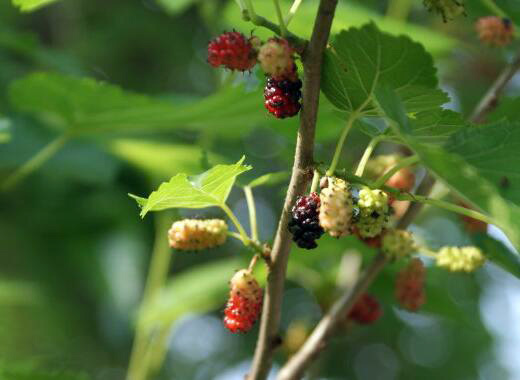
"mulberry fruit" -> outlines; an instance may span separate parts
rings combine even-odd
[[[474,271],[483,265],[486,259],[481,250],[476,247],[469,246],[467,247],[444,247],[436,254],[436,266],[447,269],[454,272],[472,272]]]
[[[190,219],[183,220],[174,222],[168,232],[168,238],[170,247],[180,250],[201,250],[218,246],[224,244],[226,240],[228,228],[226,223],[223,220],[217,219],[202,220]]]
[[[460,215],[460,218],[466,230],[470,233],[485,233],[487,230],[487,223],[484,222],[464,215]],[[459,205],[465,208],[472,209],[469,205],[464,202],[459,201],[461,202],[458,202]]]
[[[421,260],[417,258],[413,258],[410,262],[403,270],[398,273],[395,286],[395,296],[402,307],[410,311],[416,311],[424,304],[426,299],[424,289],[424,284],[426,272],[425,268]]]
[[[382,240],[382,252],[392,259],[398,259],[410,255],[416,248],[411,232],[403,230],[393,229],[386,232],[385,233]]]
[[[442,16],[444,23],[462,14],[465,14],[465,8],[463,0],[424,0],[423,2],[426,8],[430,11],[434,11]]]
[[[358,300],[348,315],[348,319],[353,320],[360,324],[370,324],[375,322],[381,317],[382,313],[379,303],[375,298],[370,295],[365,293]]]
[[[254,47],[252,42],[256,41],[256,36],[248,39],[241,33],[234,31],[222,34],[211,41],[208,46],[208,62],[214,67],[222,66],[232,70],[246,71],[252,69],[257,62],[257,52]]]
[[[494,16],[489,16],[487,17],[483,17],[478,20],[476,24],[476,30],[482,43],[494,46],[506,46],[512,42],[514,35],[514,26],[511,20]]]
[[[265,107],[267,110],[277,118],[282,118],[291,117],[297,115],[301,108],[300,102],[302,82],[297,77],[294,80],[288,79],[277,80],[273,78],[268,78],[264,91]]]
[[[364,188],[359,191],[359,199],[357,205],[359,209],[359,218],[356,223],[356,225],[359,235],[363,238],[369,238],[374,237],[380,234],[384,228],[388,220],[389,210],[389,201],[388,196],[384,191],[377,189],[373,190],[368,188]]]
[[[289,230],[293,236],[293,240],[300,248],[309,249],[313,249],[317,247],[316,240],[320,238],[323,235],[324,231],[319,222],[320,197],[314,192],[307,196],[302,196],[298,198],[292,210],[292,217],[288,225]]]
[[[319,216],[320,226],[333,237],[341,237],[351,233],[351,226],[353,210],[353,202],[351,192],[347,183],[341,179],[335,178],[329,178],[328,186],[321,190],[320,196],[321,204]]]
[[[262,68],[267,75],[277,80],[281,80],[285,78],[290,77],[293,72],[294,63],[293,54],[293,50],[290,46],[287,40],[280,38],[271,38],[259,48],[258,59]]]
[[[262,291],[258,283],[249,270],[244,269],[237,272],[232,278],[230,282],[230,293],[224,314],[224,324],[232,333],[245,332],[249,331],[255,323],[261,311],[262,301]]]

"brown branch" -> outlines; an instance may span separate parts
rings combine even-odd
[[[294,355],[280,371],[276,380],[294,380],[301,379],[305,370],[317,356],[323,348],[331,334],[352,308],[358,299],[368,288],[387,262],[387,258],[383,254],[379,254],[367,269],[363,275],[352,289],[344,294],[340,299],[336,301],[328,312],[321,320],[299,351]]]
[[[488,113],[495,109],[498,104],[499,99],[507,85],[520,68],[520,52],[513,60],[501,73],[477,106],[472,114],[471,119],[472,121],[477,123],[484,122]]]
[[[315,132],[320,91],[321,70],[323,55],[329,36],[332,22],[337,4],[337,0],[320,0],[319,6],[311,38],[302,56],[304,70],[303,101],[292,175],[271,253],[272,264],[268,276],[265,294],[260,330],[252,366],[248,376],[248,380],[264,380],[267,376],[271,367],[273,354],[279,340],[278,330],[280,321],[281,307],[288,258],[291,245],[291,237],[287,229],[291,208],[298,196],[304,193],[312,176],[314,161],[314,146]]]

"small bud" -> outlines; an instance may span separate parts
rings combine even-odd
[[[382,252],[392,259],[397,259],[405,257],[411,254],[416,249],[414,241],[411,232],[404,230],[392,229],[386,232],[383,237],[382,242]]]
[[[436,254],[436,266],[447,269],[454,272],[472,272],[481,267],[486,260],[480,249],[472,246],[465,247],[444,247]]]
[[[442,16],[444,22],[451,20],[460,15],[465,15],[465,8],[463,0],[423,0],[425,7],[430,11],[436,12]]]
[[[359,193],[359,199],[357,205],[359,209],[359,218],[356,224],[359,234],[363,238],[370,238],[379,235],[385,227],[388,220],[389,210],[389,200],[388,196],[384,191],[377,189],[373,190],[368,188],[362,188]]]

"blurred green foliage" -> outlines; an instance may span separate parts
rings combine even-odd
[[[234,1],[204,1],[146,0],[140,1],[64,0],[30,13],[21,13],[46,2],[16,0],[0,2],[0,180],[4,180],[65,130],[68,142],[37,170],[0,198],[0,378],[8,380],[124,379],[140,301],[155,235],[154,214],[141,221],[136,204],[126,193],[149,194],[161,182],[180,172],[198,174],[217,164],[233,163],[244,153],[254,169],[238,182],[245,184],[266,173],[290,170],[298,120],[274,120],[263,110],[261,73],[231,75],[206,65],[205,46],[214,33],[235,28],[249,34],[253,26],[242,21]],[[371,328],[356,327],[348,334],[339,333],[311,371],[329,379],[512,379],[507,361],[495,347],[501,342],[482,318],[498,318],[502,310],[482,310],[483,299],[502,276],[514,284],[512,277],[489,266],[475,275],[455,275],[432,268],[428,269],[427,304],[417,316],[398,309],[391,286],[400,264],[393,264],[371,289],[384,306],[384,317]],[[167,284],[151,308],[141,310],[151,328],[162,327],[168,352],[156,352],[156,363],[164,356],[167,361],[156,377],[167,379],[241,379],[252,354],[257,331],[244,336],[229,336],[219,322],[231,273],[246,265],[251,253],[232,241],[214,251],[192,254],[174,253]],[[468,3],[468,17],[446,24],[424,10],[420,1],[413,2],[408,21],[384,17],[387,1],[340,1],[333,32],[373,20],[381,30],[396,35],[405,33],[434,56],[443,90],[451,96],[449,107],[467,115],[519,45],[502,49],[482,48],[473,33],[473,21],[490,11],[478,1]],[[293,321],[302,320],[311,327],[339,292],[337,280],[344,252],[358,252],[366,263],[375,253],[353,238],[335,240],[324,237],[314,252],[293,249],[289,265],[289,279],[282,317],[282,336]],[[505,268],[517,268],[507,247],[488,236],[468,235],[457,216],[428,207],[413,226],[414,232],[432,246],[478,244],[505,260]],[[269,241],[273,236],[288,180],[280,175],[275,185],[255,187],[261,239]],[[345,118],[322,96],[317,135],[316,160],[328,163]],[[358,129],[349,138],[349,148],[340,161],[345,168],[358,160],[368,141],[367,135]],[[290,29],[308,37],[317,2],[304,2]],[[508,89],[510,97],[495,113],[496,119],[516,120],[518,83]],[[227,202],[248,229],[247,208],[240,188],[233,188]],[[221,211],[213,208],[205,210],[181,210],[179,216],[225,217]],[[449,129],[454,116],[445,110],[438,120],[424,120],[425,124]],[[518,6],[506,0],[495,2],[518,23]],[[256,1],[258,12],[267,16],[274,14],[269,1]],[[386,143],[379,152],[395,151],[396,146]],[[270,32],[256,28],[255,33],[268,38]],[[281,350],[277,358],[281,364],[288,356]]]

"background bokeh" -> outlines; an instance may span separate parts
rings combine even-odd
[[[262,73],[236,74],[210,68],[206,61],[207,40],[221,31],[234,29],[267,37],[271,34],[242,21],[235,1],[152,0],[64,0],[30,13],[22,13],[8,1],[0,1],[0,181],[6,178],[68,126],[48,116],[26,112],[24,102],[45,101],[49,93],[36,86],[28,95],[12,89],[33,72],[46,72],[59,78],[86,77],[116,85],[126,92],[140,93],[171,108],[170,114],[137,114],[136,126],[119,121],[117,112],[99,128],[78,133],[33,173],[0,197],[0,379],[71,379],[124,380],[137,316],[152,249],[163,249],[166,228],[173,220],[188,216],[223,216],[218,209],[154,213],[141,220],[135,203],[127,194],[147,195],[157,184],[179,172],[198,173],[217,163],[235,163],[244,153],[254,169],[241,179],[242,183],[268,172],[290,170],[298,120],[275,121],[263,110]],[[520,379],[519,345],[520,281],[490,263],[474,275],[453,275],[430,267],[428,271],[427,304],[418,315],[399,310],[393,298],[393,275],[400,267],[394,263],[376,282],[371,291],[382,303],[385,315],[375,325],[338,332],[309,375],[313,379],[350,379],[391,380],[398,379],[493,380]],[[220,321],[230,275],[246,263],[251,254],[231,240],[222,247],[205,253],[173,253],[168,282],[159,302],[145,309],[146,323],[164,335],[167,350],[152,353],[157,379],[200,380],[241,380],[250,363],[257,332],[236,336],[227,332]],[[421,43],[435,58],[442,86],[452,97],[449,107],[468,114],[520,45],[495,49],[480,46],[474,31],[474,21],[489,12],[476,0],[468,4],[467,16],[446,24],[423,8],[420,1],[394,0],[392,15],[385,17],[387,0],[340,1],[333,31],[374,20],[385,32],[408,35]],[[322,238],[319,249],[308,253],[295,248],[291,254],[281,331],[286,343],[278,354],[276,368],[285,361],[293,343],[319,319],[325,307],[336,297],[344,261],[360,255],[366,260],[375,254],[352,238],[337,240]],[[461,245],[503,238],[499,231],[490,226],[490,237],[469,235],[457,216],[427,207],[411,229],[434,249],[444,244]],[[255,188],[261,239],[272,239],[288,181],[279,185]],[[343,122],[324,98],[318,124],[317,161],[328,162]],[[309,36],[317,1],[304,1],[290,29],[301,36]],[[369,139],[360,132],[352,133],[341,165],[347,167],[358,159]],[[247,206],[240,188],[235,188],[228,203],[247,227]],[[255,0],[258,13],[275,18],[271,1]],[[520,78],[514,78],[508,92],[518,93]],[[64,104],[76,95],[73,90],[59,99]],[[92,100],[93,108],[106,101],[102,96]],[[396,147],[382,146],[380,152],[393,151]],[[437,194],[446,194],[444,187],[436,187]],[[497,249],[509,249],[494,240]]]

